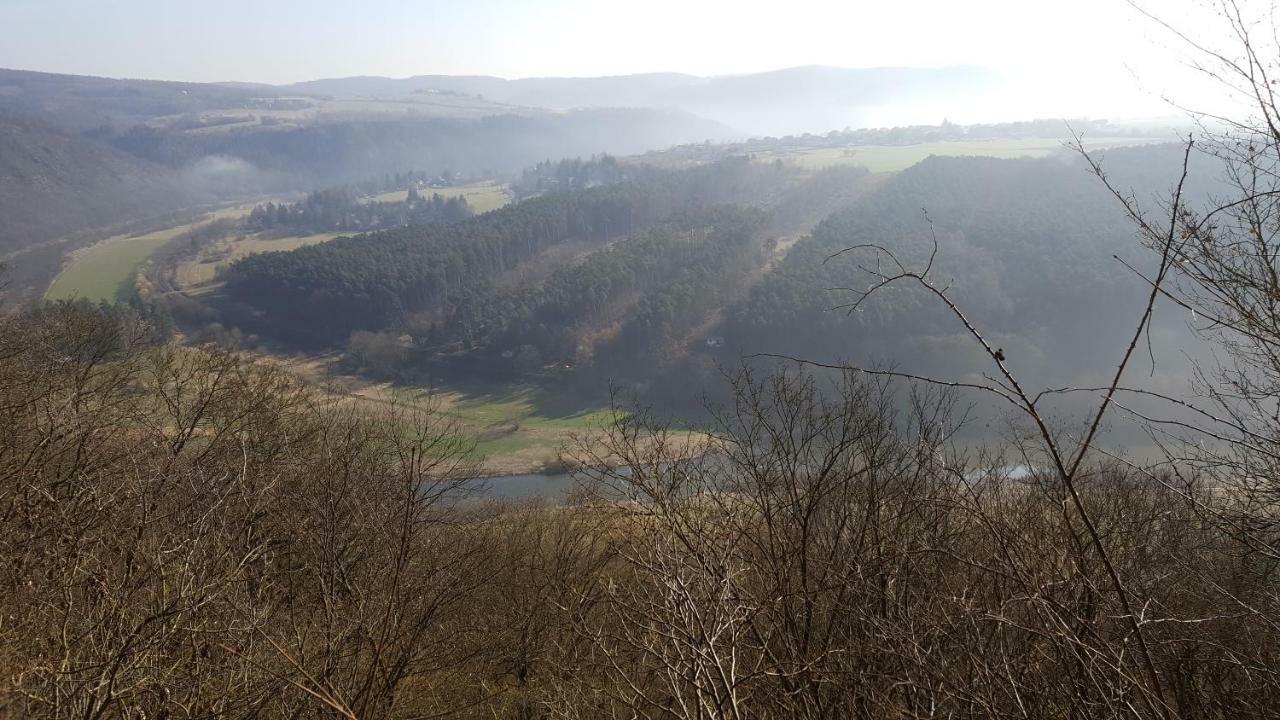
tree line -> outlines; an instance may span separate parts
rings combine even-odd
[[[517,199],[547,192],[557,192],[583,190],[601,185],[613,184],[640,177],[653,171],[650,166],[642,164],[620,163],[617,158],[607,155],[593,156],[586,160],[579,158],[569,158],[554,162],[545,160],[523,170],[518,178],[511,185]]]
[[[224,351],[165,343],[129,312],[65,303],[0,321],[0,611],[0,713],[24,717],[412,718],[433,715],[536,718],[653,717],[671,718],[956,716],[1007,717],[1268,717],[1280,696],[1272,516],[1259,495],[1225,495],[1203,472],[1137,469],[1095,454],[1076,471],[1077,490],[1108,554],[1100,556],[1078,511],[1064,511],[1062,482],[1046,469],[1013,474],[1008,464],[1038,455],[1032,441],[1007,456],[972,456],[946,442],[964,418],[961,399],[948,392],[910,392],[907,412],[897,411],[905,389],[852,372],[828,381],[794,373],[740,374],[700,435],[676,430],[641,409],[620,407],[612,422],[565,453],[580,482],[576,501],[562,506],[485,501],[470,446],[443,413],[405,408],[361,409],[302,384],[274,364]],[[1138,631],[1108,576],[1120,576]]]
[[[452,318],[430,331],[423,344],[426,350],[454,343],[494,355],[535,357],[572,362],[583,368],[597,356],[617,373],[637,359],[643,364],[683,338],[683,334],[717,308],[727,285],[762,263],[767,215],[763,211],[733,206],[718,207],[675,214],[652,229],[624,239],[577,262],[562,266],[542,281],[507,289],[495,288],[460,306]],[[617,328],[611,338],[600,335],[611,328]]]
[[[1112,258],[1117,254],[1145,268],[1133,245],[1131,224],[1083,163],[1054,160],[933,157],[899,173],[830,216],[795,244],[783,262],[728,312],[724,334],[729,352],[780,352],[824,360],[899,361],[918,370],[951,370],[983,362],[955,343],[965,328],[935,311],[927,292],[905,286],[849,312],[845,297],[875,282],[868,272],[884,260],[877,256],[879,247],[892,248],[899,259],[923,266],[938,243],[934,270],[965,305],[970,316],[1047,375],[1099,369],[1095,350],[1124,330],[1125,319],[1109,311],[1142,295],[1128,270]],[[1157,192],[1177,170],[1180,151],[1172,145],[1106,151],[1106,164],[1117,181],[1142,193]],[[1186,193],[1202,200],[1219,189],[1210,179],[1222,169],[1206,158],[1197,163],[1199,182]],[[1183,317],[1170,314],[1158,318],[1168,333],[1184,334]]]
[[[444,197],[437,192],[425,197],[411,184],[404,201],[375,201],[358,194],[353,188],[345,187],[312,192],[298,203],[266,203],[255,207],[246,219],[245,226],[249,231],[294,234],[312,234],[328,232],[362,232],[414,224],[457,223],[474,214],[463,196]]]

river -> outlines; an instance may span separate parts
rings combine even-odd
[[[575,484],[571,475],[565,474],[524,474],[484,478],[475,482],[482,488],[485,495],[501,499],[529,499],[538,498],[562,501]]]

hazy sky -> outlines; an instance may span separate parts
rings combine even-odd
[[[1050,113],[1069,98],[1072,108],[1114,107],[1129,115],[1157,110],[1159,92],[1184,85],[1170,71],[1176,64],[1160,43],[1169,39],[1121,0],[536,0],[0,0],[0,67],[108,76],[201,81],[239,80],[278,83],[351,75],[488,74],[506,77],[607,75],[670,70],[703,75],[744,73],[810,64],[862,67],[894,65],[929,66],[977,63],[1030,77],[1024,108]],[[1186,21],[1185,0],[1143,0],[1167,18]]]
[[[968,0],[794,0],[762,2],[747,0],[309,0],[0,0],[0,66],[71,73],[201,81],[241,80],[279,83],[346,75],[491,74],[508,77],[619,74],[660,70],[705,74],[729,74],[808,64],[851,66],[977,64],[1002,65],[1059,65],[1084,51],[1110,61],[1123,54],[1114,49],[1133,39],[1133,13],[1123,0]]]

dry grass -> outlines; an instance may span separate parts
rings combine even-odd
[[[474,212],[478,214],[501,208],[511,202],[511,196],[506,186],[491,181],[440,188],[426,188],[420,191],[425,198],[437,193],[445,198],[464,197]],[[383,202],[404,202],[407,197],[407,189],[379,194],[368,199],[372,201]]]
[[[221,240],[202,250],[196,259],[179,264],[174,273],[179,287],[185,289],[199,290],[215,281],[218,271],[237,260],[259,253],[285,251],[328,241],[338,237],[340,233],[322,233],[313,235],[278,238],[269,238],[256,235]]]

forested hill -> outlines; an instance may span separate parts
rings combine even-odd
[[[269,253],[240,260],[226,274],[228,292],[254,308],[265,323],[264,331],[300,342],[341,342],[354,330],[391,328],[411,314],[465,301],[491,278],[531,259],[550,246],[570,239],[599,244],[653,220],[671,209],[671,199],[661,197],[654,187],[612,186],[579,193],[544,196],[452,226],[416,226],[347,238],[286,253]]]
[[[335,98],[278,87],[127,80],[0,69],[0,113],[33,118],[99,148],[104,144],[135,158],[185,173],[227,196],[241,197],[261,192],[308,190],[411,169],[440,173],[449,170],[475,176],[517,171],[542,160],[606,152],[623,155],[729,137],[726,126],[667,106],[657,107],[566,109],[562,111],[498,103],[459,93],[422,93],[388,97]]]
[[[515,359],[516,370],[535,370],[548,361],[604,366],[618,377],[645,374],[682,355],[688,336],[734,296],[741,281],[763,265],[768,256],[767,213],[754,208],[719,206],[707,209],[681,212],[654,228],[622,240],[575,263],[561,266],[544,280],[521,286],[492,288],[473,295],[425,337],[427,349],[446,350],[452,345],[485,349],[488,355]]]
[[[500,104],[460,95],[420,95],[387,99],[335,100],[278,88],[110,79],[0,69],[0,257],[34,244],[75,235],[87,239],[125,222],[136,228],[178,213],[189,215],[205,205],[335,186],[408,170],[486,178],[507,175],[548,159],[603,153],[629,154],[725,137],[729,131],[720,124],[677,111],[658,109],[594,109],[558,112]],[[58,252],[47,246],[12,262],[12,277],[23,276],[27,292],[44,285],[60,263]]]
[[[301,124],[235,126],[216,131],[190,131],[179,128],[148,125],[101,131],[99,139],[136,156],[174,168],[197,167],[204,158],[231,159],[243,167],[238,181],[269,189],[307,187],[355,181],[389,172],[417,169],[439,174],[449,170],[475,176],[514,172],[545,159],[602,153],[631,154],[674,145],[725,137],[725,127],[683,113],[657,110],[619,110],[601,109],[552,114],[503,114],[467,119],[416,117],[372,118],[337,118]]]
[[[892,265],[884,255],[870,248],[834,255],[854,246],[873,243],[890,248],[912,269],[924,269],[936,234],[938,251],[931,277],[959,301],[972,321],[985,330],[1021,366],[1040,372],[1096,370],[1114,361],[1097,353],[1124,328],[1132,327],[1143,287],[1112,255],[1133,261],[1144,257],[1118,203],[1080,161],[933,157],[903,172],[827,220],[796,245],[783,263],[732,312],[724,330],[731,351],[772,352],[826,361],[891,362],[910,370],[946,370],[951,377],[977,366],[961,326],[936,299],[906,283],[849,313],[844,306],[877,281],[862,268],[888,270]],[[1145,198],[1163,192],[1169,177],[1177,177],[1177,149],[1165,146],[1110,151],[1104,161],[1115,185]]]
[[[961,327],[934,298],[906,287],[885,292],[852,314],[840,308],[876,281],[864,269],[891,265],[870,249],[840,254],[850,246],[873,243],[891,249],[908,268],[922,268],[938,241],[932,278],[950,291],[972,320],[1032,376],[1067,372],[1084,379],[1115,362],[1101,350],[1132,326],[1143,286],[1113,255],[1139,265],[1146,258],[1117,202],[1080,160],[934,157],[891,177],[844,169],[812,173],[791,165],[740,158],[681,171],[572,164],[540,169],[537,177],[614,177],[613,185],[546,193],[455,225],[406,228],[343,239],[290,252],[247,257],[230,268],[221,305],[228,320],[249,332],[308,346],[343,347],[354,331],[382,331],[413,349],[399,360],[407,371],[440,361],[469,372],[529,374],[553,367],[599,382],[665,378],[661,386],[694,397],[717,365],[735,364],[743,354],[776,353],[824,361],[852,360],[962,376],[980,365]],[[1104,157],[1114,183],[1145,197],[1162,192],[1180,157],[1173,147],[1114,149]],[[1184,317],[1158,316],[1156,331],[1177,342]],[[809,232],[809,219],[826,218]]]
[[[589,107],[675,108],[714,120],[751,135],[821,132],[848,126],[862,127],[878,124],[901,124],[934,118],[956,99],[976,97],[998,85],[998,75],[985,67],[966,66],[927,68],[891,67],[854,68],[803,66],[764,72],[700,78],[671,72],[609,77],[553,77],[506,80],[498,77],[424,76],[407,78],[359,77],[311,81],[293,86],[294,91],[351,97],[374,96],[387,97],[458,93],[519,105],[561,109]]]
[[[200,197],[184,185],[175,173],[77,136],[71,135],[32,118],[0,117],[0,255],[80,229],[154,217],[198,201]]]
[[[451,318],[458,308],[475,306],[494,292],[500,283],[520,282],[506,275],[526,265],[553,267],[626,236],[641,232],[675,214],[723,204],[764,204],[804,179],[804,173],[782,165],[752,163],[742,158],[681,172],[641,173],[630,181],[572,192],[549,193],[452,226],[418,226],[342,239],[288,253],[273,253],[247,258],[232,266],[226,275],[228,292],[235,301],[253,310],[242,317],[264,333],[304,343],[339,343],[355,330],[382,330],[412,325],[419,335]]]
[[[214,84],[123,79],[38,72],[0,68],[0,112],[37,117],[71,131],[83,131],[102,126],[126,127],[147,122],[160,117],[173,117],[227,109],[243,110],[279,94],[270,88],[232,87]]]

